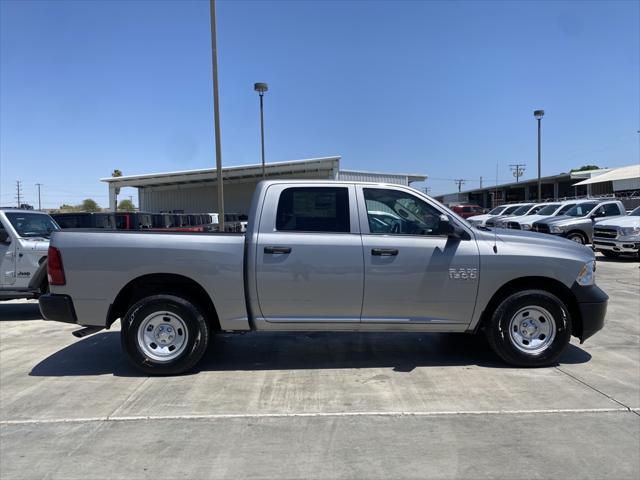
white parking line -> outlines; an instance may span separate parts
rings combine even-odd
[[[360,417],[365,416],[388,417],[430,417],[476,415],[511,415],[534,414],[566,414],[611,413],[627,412],[636,413],[640,412],[640,408],[595,408],[591,409],[546,409],[512,410],[462,411],[422,412],[324,412],[302,413],[255,413],[221,414],[168,415],[134,416],[89,417],[83,418],[70,418],[7,420],[1,420],[0,425],[56,424],[98,422],[120,422],[162,420],[199,420],[222,419],[243,419],[312,417]]]

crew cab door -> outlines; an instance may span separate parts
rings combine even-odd
[[[457,324],[460,330],[464,330],[471,320],[474,310],[479,279],[479,251],[471,231],[465,230],[465,239],[451,238],[445,233],[441,218],[443,212],[406,188],[357,186],[357,192],[359,206],[365,267],[365,285],[362,315],[362,328],[381,324],[394,325],[402,329],[437,330],[442,329],[451,330]]]
[[[0,286],[9,286],[14,284],[16,280],[16,248],[17,242],[11,238],[10,230],[3,219],[0,219],[0,240],[4,239],[4,241],[0,241]]]
[[[261,317],[255,319],[259,322],[263,320],[270,324],[285,323],[289,329],[296,323],[304,323],[307,327],[311,323],[359,323],[362,303],[363,281],[363,257],[354,186],[346,184],[336,184],[332,186],[315,186],[311,184],[274,184],[268,187],[260,218],[259,230],[256,246],[256,288]]]

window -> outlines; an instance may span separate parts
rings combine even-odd
[[[343,187],[294,187],[286,189],[281,193],[278,205],[276,219],[276,229],[280,231],[327,232],[346,233],[350,232],[350,223],[348,193],[348,189]]]
[[[364,193],[370,232],[376,234],[427,235],[441,235],[440,228],[440,212],[422,200],[408,193],[394,190],[364,188]]]
[[[605,216],[617,216],[622,214],[617,204],[611,203],[603,205],[604,215]]]
[[[596,207],[598,203],[581,203],[575,205],[567,211],[566,210],[565,215],[575,217],[582,217],[588,215],[590,211]]]

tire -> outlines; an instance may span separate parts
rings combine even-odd
[[[539,367],[553,365],[566,348],[570,340],[572,328],[571,319],[566,305],[557,297],[545,290],[522,290],[510,295],[500,303],[485,326],[485,334],[491,347],[500,358],[510,365],[522,367]]]
[[[612,258],[617,258],[621,255],[617,252],[616,252],[608,250],[599,250],[605,257]]]
[[[158,294],[141,299],[130,308],[122,319],[121,344],[129,360],[136,368],[150,375],[177,375],[192,369],[200,360],[207,349],[210,337],[209,325],[197,305],[187,298],[166,294]]]
[[[570,240],[580,244],[585,245],[588,243],[588,239],[586,237],[583,233],[578,231],[574,231],[569,233],[566,238]]]

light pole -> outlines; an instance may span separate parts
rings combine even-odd
[[[537,150],[538,172],[538,202],[541,202],[541,121],[544,115],[544,110],[534,110],[534,116],[537,121],[537,131],[538,133],[537,138],[538,146]]]
[[[265,159],[264,136],[264,128],[263,105],[263,97],[265,92],[268,91],[268,85],[265,83],[254,83],[254,90],[259,93],[260,105],[260,112],[261,134],[261,144],[262,166],[262,177],[265,178]]]
[[[225,230],[223,181],[222,172],[222,161],[221,142],[220,125],[219,102],[218,72],[217,59],[217,42],[216,27],[215,0],[210,0],[211,51],[212,55],[213,100],[214,112],[214,126],[215,138],[216,160],[217,193],[218,201],[218,211],[219,231],[224,232]]]

